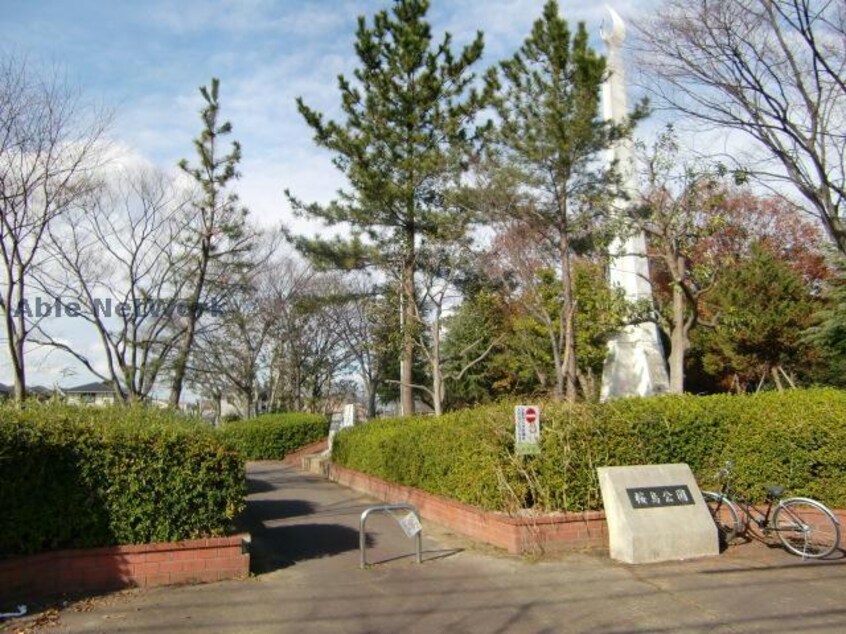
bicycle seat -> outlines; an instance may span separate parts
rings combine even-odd
[[[771,485],[766,487],[766,490],[768,498],[775,499],[780,498],[784,493],[785,487],[778,485]]]

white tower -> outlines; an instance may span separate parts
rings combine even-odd
[[[669,383],[667,369],[657,327],[653,322],[646,322],[628,326],[611,339],[603,370],[601,401],[620,397],[653,395],[669,392]],[[641,230],[612,240],[609,250],[609,274],[611,286],[622,288],[628,301],[652,303],[652,298],[645,237]],[[607,61],[609,78],[603,86],[602,98],[604,119],[622,123],[628,115],[627,97],[624,68],[621,56],[621,49],[625,36],[625,24],[619,15],[609,7],[611,18],[611,29],[601,28],[601,36],[608,49]],[[633,160],[632,143],[628,139],[616,144],[609,154],[609,162],[616,159],[622,182],[629,200],[619,199],[613,205],[621,215],[638,193]]]

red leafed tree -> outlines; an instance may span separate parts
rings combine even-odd
[[[824,235],[819,223],[785,199],[775,196],[761,196],[745,188],[733,188],[726,191],[720,210],[723,227],[719,232],[702,241],[697,250],[703,255],[707,253],[715,261],[730,263],[749,255],[752,245],[761,244],[802,276],[803,280],[810,285],[816,284],[832,275],[821,246],[824,242]]]

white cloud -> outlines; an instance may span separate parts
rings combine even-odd
[[[356,16],[391,7],[389,0],[347,0],[291,2],[276,0],[155,0],[113,8],[132,14],[119,23],[137,31],[109,34],[102,24],[73,23],[71,38],[61,23],[51,24],[49,15],[38,15],[39,33],[64,35],[39,38],[37,46],[62,45],[75,55],[84,50],[84,70],[103,83],[96,87],[119,101],[117,116],[107,144],[113,168],[155,165],[172,172],[180,158],[195,159],[192,142],[202,127],[198,114],[203,104],[197,89],[214,75],[221,78],[222,116],[234,125],[233,139],[241,141],[244,156],[240,169],[244,177],[234,186],[254,218],[266,227],[284,223],[300,234],[327,233],[318,223],[293,218],[283,192],[287,188],[305,202],[329,202],[345,179],[331,163],[331,154],[314,146],[311,132],[296,109],[294,99],[301,95],[307,104],[331,118],[339,117],[338,73],[349,76],[357,61],[353,49]],[[486,52],[478,71],[514,53],[541,14],[544,0],[491,0],[466,4],[434,0],[430,18],[436,40],[447,29],[453,34],[456,48],[469,42],[479,28],[485,32]],[[84,369],[71,381],[62,377],[65,367],[80,367],[65,355],[34,349],[30,365],[32,381],[51,385],[55,380],[67,384],[90,379]],[[561,2],[561,12],[572,24],[585,19],[595,47],[602,51],[598,30],[605,11],[601,5]],[[103,358],[93,331],[80,319],[55,324],[56,332],[98,360]],[[622,0],[613,5],[626,19],[655,4],[655,0]],[[0,376],[12,374],[3,356]],[[67,59],[72,76],[79,72]]]
[[[150,5],[146,13],[149,20],[163,28],[168,29],[178,34],[200,33],[212,30],[224,31],[241,35],[258,32],[271,32],[286,35],[292,34],[314,36],[332,33],[342,21],[351,4],[342,2],[342,10],[327,10],[327,4],[318,2],[306,3],[281,3],[275,0],[204,0],[189,2],[182,0],[163,0]]]

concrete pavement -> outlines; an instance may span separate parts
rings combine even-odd
[[[299,632],[587,632],[612,634],[658,632],[846,632],[846,566],[843,559],[830,562],[803,562],[781,550],[754,543],[733,548],[716,559],[629,567],[609,560],[606,553],[578,553],[538,562],[527,561],[471,544],[424,521],[424,565],[413,564],[413,540],[406,538],[392,517],[376,515],[368,521],[368,561],[382,562],[365,571],[358,568],[358,519],[363,508],[375,502],[352,491],[278,463],[264,462],[249,465],[250,495],[245,527],[253,533],[253,567],[257,574],[252,579],[196,586],[133,591],[85,605],[85,612],[69,607],[61,612],[55,632],[185,632]]]

